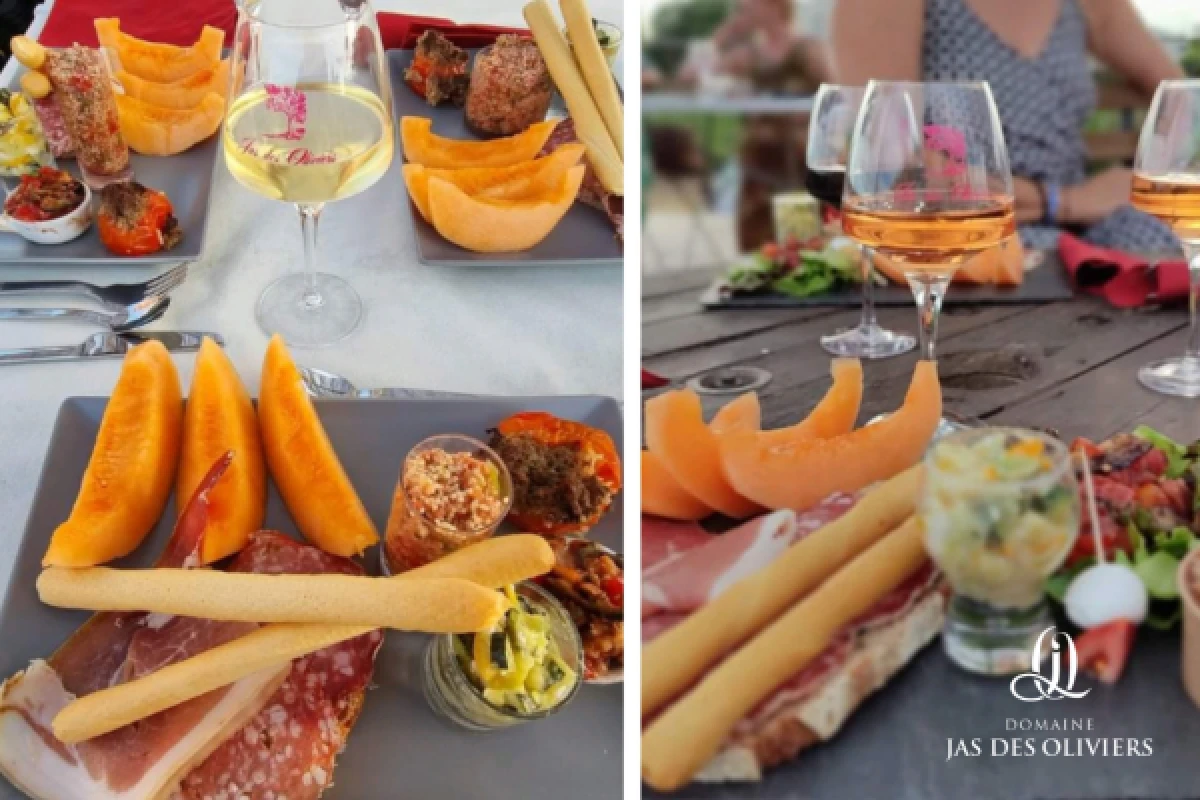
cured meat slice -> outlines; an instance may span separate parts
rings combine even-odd
[[[589,162],[578,196],[580,201],[605,213],[613,225],[618,240],[623,242],[623,197],[612,193],[606,190]],[[558,123],[538,155],[542,156],[547,155],[563,145],[579,141],[573,119],[567,117]]]
[[[374,659],[383,640],[382,632],[376,631],[295,660],[285,680],[261,710],[241,730],[234,733],[182,781],[178,797],[188,800],[215,798],[262,800],[285,797],[289,800],[315,800],[331,782],[336,760],[357,718],[373,671]],[[254,534],[248,547],[234,561],[230,570],[264,573],[318,574],[323,573],[362,574],[362,569],[350,561],[297,542],[280,533],[265,531]]]
[[[127,680],[241,635],[253,626],[135,613],[93,615],[47,662],[38,661],[0,687],[0,771],[34,800],[76,800],[80,798],[163,798],[197,762],[259,710],[287,674],[287,668],[264,671],[111,733],[71,746],[58,742],[50,731],[54,715],[75,697]],[[208,511],[208,492],[225,471],[231,458],[220,459],[199,487],[178,523],[158,566],[185,567],[199,565],[199,551]]]

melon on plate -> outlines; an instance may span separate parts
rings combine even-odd
[[[211,92],[193,109],[173,109],[151,104],[127,95],[115,94],[121,133],[129,148],[144,155],[166,156],[179,154],[216,133],[224,115],[225,101],[219,94]]]
[[[499,167],[510,166],[535,159],[557,125],[559,120],[547,120],[536,123],[521,133],[507,137],[488,140],[459,140],[442,137],[432,132],[432,120],[425,117],[404,116],[401,121],[401,137],[405,158],[411,163],[433,168],[458,169],[472,167]]]
[[[225,32],[212,26],[205,26],[193,46],[185,47],[143,40],[120,31],[120,18],[96,18],[94,23],[99,43],[104,47],[113,63],[114,72],[120,70],[146,80],[164,83],[178,81],[220,62]]]
[[[225,98],[229,89],[230,61],[226,59],[177,81],[161,83],[144,79],[125,71],[117,71],[114,76],[126,95],[153,105],[168,108],[185,110],[199,106],[211,92]]]
[[[642,450],[641,458],[642,513],[683,521],[693,521],[702,519],[712,514],[713,510],[681,487],[654,454],[647,450]]]
[[[835,492],[853,492],[890,477],[917,463],[922,457],[941,418],[942,400],[935,362],[921,361],[917,365],[902,407],[882,421],[847,433],[826,438],[798,438],[784,431],[730,431],[718,437],[720,457],[725,476],[739,494],[767,508],[807,510]]]
[[[540,242],[554,229],[573,203],[583,180],[585,167],[580,165],[569,168],[557,187],[546,193],[517,201],[474,198],[449,181],[441,178],[430,178],[428,188],[430,217],[435,228],[443,237],[465,249],[482,253],[500,253],[527,250]]]

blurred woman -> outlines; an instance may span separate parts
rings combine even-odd
[[[1061,228],[1073,230],[1095,244],[1130,251],[1159,253],[1179,251],[1178,243],[1166,225],[1129,207],[1131,171],[1117,166],[1089,176],[1085,170],[1084,124],[1096,105],[1096,88],[1088,56],[1094,56],[1150,99],[1160,80],[1182,77],[1182,72],[1144,25],[1129,0],[836,0],[832,25],[832,58],[838,83],[860,85],[872,79],[919,81],[988,80],[1002,121],[1014,178],[1016,210],[1024,244],[1037,249],[1053,249]]]

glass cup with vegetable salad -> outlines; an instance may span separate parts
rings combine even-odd
[[[951,660],[969,671],[998,676],[1028,671],[1039,634],[1053,623],[1044,596],[1044,581],[1062,564],[1077,537],[1080,521],[1080,497],[1066,445],[1040,432],[1011,428],[987,428],[962,431],[938,441],[926,456],[926,481],[919,509],[929,553],[946,576],[954,591],[948,610],[942,644]]]
[[[551,594],[530,581],[505,589],[511,605],[493,630],[470,634],[448,634],[435,637],[427,649],[424,664],[425,697],[435,712],[466,728],[481,732],[499,729],[545,717],[565,707],[574,696],[582,680],[583,652],[579,634],[567,611]]]

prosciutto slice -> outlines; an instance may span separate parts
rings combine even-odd
[[[245,634],[253,625],[132,613],[103,613],[92,616],[54,655],[8,680],[0,691],[0,771],[34,800],[78,800],[82,798],[158,798],[167,796],[181,778],[231,731],[255,714],[286,676],[287,668],[267,670],[174,707],[135,724],[72,746],[56,741],[51,731],[52,718],[75,697],[121,683]],[[213,467],[182,515],[157,566],[190,567],[199,565],[199,550],[207,519],[208,494],[230,463],[228,455]]]
[[[330,783],[336,760],[361,709],[362,701],[373,672],[374,660],[383,640],[382,632],[376,631],[295,660],[281,686],[244,727],[225,740],[210,756],[184,779],[176,797],[188,800],[315,800]],[[231,568],[236,571],[307,574],[334,573],[360,575],[364,571],[354,563],[297,542],[280,533],[265,531],[254,534],[248,547],[235,560]]]
[[[611,193],[605,189],[589,162],[578,196],[580,201],[605,213],[614,227],[618,241],[623,242],[623,197]],[[540,152],[540,156],[547,155],[563,145],[579,141],[573,119],[567,117],[558,123]]]

